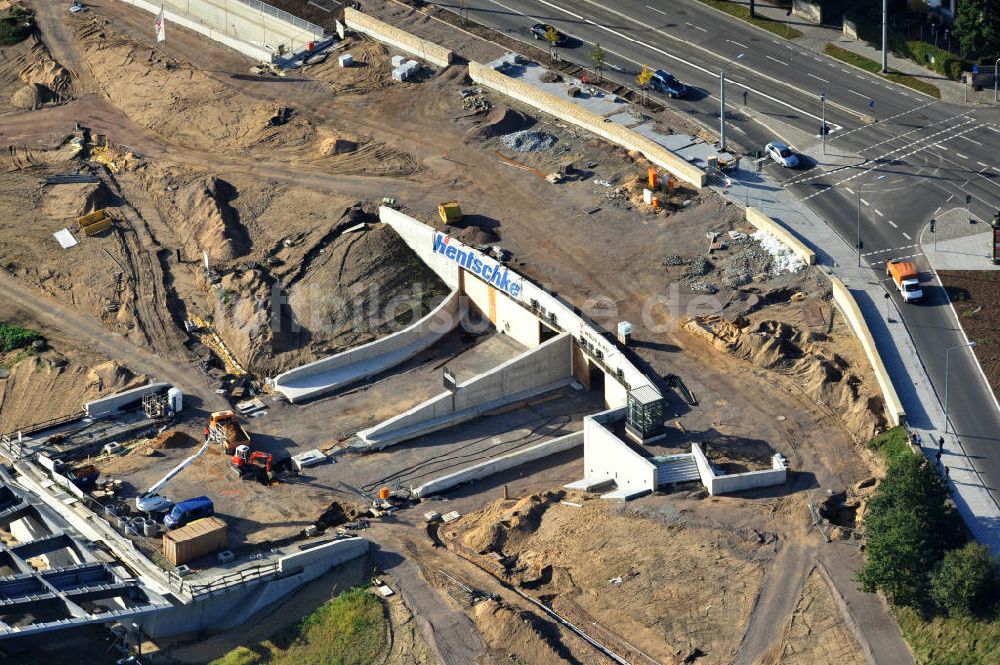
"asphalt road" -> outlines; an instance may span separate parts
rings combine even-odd
[[[1000,113],[997,109],[955,106],[885,81],[721,13],[694,0],[617,0],[613,3],[584,0],[466,0],[470,19],[525,41],[532,41],[531,24],[548,22],[570,37],[570,45],[557,51],[562,59],[593,68],[590,54],[598,42],[606,54],[605,76],[632,86],[643,65],[668,70],[691,88],[689,96],[675,101],[655,94],[664,104],[717,131],[719,116],[719,70],[728,64],[726,93],[729,140],[749,153],[780,137],[804,156],[802,167],[794,170],[767,167],[798,198],[820,215],[850,244],[856,247],[859,215],[863,259],[873,267],[873,277],[885,281],[884,260],[921,255],[920,238],[932,216],[967,204],[972,215],[987,221],[1000,206],[1000,163],[995,156],[1000,143]],[[952,424],[996,499],[1000,500],[999,407],[968,351],[951,352],[949,405]],[[932,282],[923,304],[899,305],[937,394],[945,393],[945,349],[967,341],[942,289]],[[821,135],[821,92],[826,95],[825,118],[829,129],[824,156]],[[436,3],[457,12],[458,1]],[[747,54],[743,61],[730,62],[741,53]]]

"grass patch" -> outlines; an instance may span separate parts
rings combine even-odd
[[[792,39],[802,36],[802,32],[789,26],[787,23],[757,16],[752,18],[748,7],[738,3],[721,0],[698,0],[701,2],[735,17],[753,24],[781,37]]]
[[[889,463],[899,458],[913,454],[910,447],[908,434],[906,428],[902,426],[897,426],[879,435],[868,442],[868,447],[880,454]]]
[[[372,594],[360,587],[338,595],[298,622],[286,628],[273,638],[248,647],[241,646],[208,665],[366,665],[377,662],[388,646],[386,616],[381,602]]]
[[[876,74],[882,78],[908,87],[936,98],[940,99],[940,91],[935,85],[912,76],[907,75],[896,72],[890,72],[886,74],[881,74],[881,64],[875,61],[832,44],[827,44],[823,50],[824,54],[872,73]]]
[[[0,45],[7,46],[13,45],[25,40],[31,34],[34,27],[33,14],[21,5],[13,5],[4,16],[0,17]]]
[[[947,618],[938,616],[928,619],[912,608],[894,608],[896,618],[905,640],[913,650],[916,662],[925,665],[990,665],[996,662],[997,655],[1000,651],[1000,622],[995,617],[990,620],[977,618]]]
[[[5,353],[29,346],[34,341],[41,338],[41,335],[36,331],[5,323],[0,323],[0,353]]]

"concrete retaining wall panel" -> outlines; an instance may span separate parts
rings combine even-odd
[[[461,318],[459,293],[455,291],[424,317],[402,330],[366,344],[285,372],[274,378],[274,388],[292,402],[301,401],[322,395],[359,380],[382,372],[412,357],[435,343],[457,326]]]
[[[783,226],[776,222],[756,208],[752,207],[746,207],[746,220],[756,228],[774,236],[794,254],[808,265],[816,265],[816,256],[814,251],[808,247]]]
[[[822,5],[817,2],[812,2],[805,0],[793,0],[792,9],[793,15],[815,24],[820,25],[823,21],[823,16]]]
[[[346,27],[369,35],[379,41],[389,44],[439,67],[448,67],[454,58],[453,52],[444,47],[419,38],[407,32],[376,19],[348,6],[344,11],[344,22]]]
[[[167,23],[166,30],[169,34],[170,24],[180,26],[207,37],[249,57],[260,62],[272,62],[275,53],[265,48],[262,44],[243,41],[209,25],[198,21],[195,17],[189,16],[180,11],[173,11],[164,5],[164,18]],[[162,5],[144,0],[118,0],[155,15],[159,14]],[[258,25],[253,32],[261,32]],[[311,38],[304,41],[315,41]],[[304,46],[304,42],[296,48]],[[220,24],[225,25],[224,19]]]
[[[606,428],[599,417],[589,416],[584,418],[585,454],[585,479],[613,477],[620,491],[628,495],[645,491],[653,491],[656,487],[656,466],[630,448],[631,447]],[[600,414],[603,418],[612,417],[621,418],[624,414],[624,409],[617,409]]]
[[[159,382],[149,384],[86,403],[83,408],[89,418],[101,418],[108,417],[124,409],[134,407],[139,404],[145,395],[163,392],[167,391],[171,386],[166,383]]]
[[[784,469],[765,470],[719,476],[715,476],[708,492],[712,495],[716,495],[784,484],[788,472]]]
[[[443,492],[464,483],[482,479],[524,464],[578,447],[583,444],[585,434],[581,431],[548,441],[478,464],[430,481],[415,489],[414,493],[420,498]]]
[[[538,347],[527,351],[491,370],[459,384],[457,393],[445,392],[371,428],[358,432],[358,436],[376,447],[383,447],[453,425],[462,420],[449,421],[449,417],[469,419],[475,415],[475,409],[487,404],[498,404],[506,400],[548,389],[560,383],[569,383],[571,375],[571,338],[565,333]],[[429,429],[420,427],[424,423],[434,426]]]
[[[905,411],[882,360],[881,356],[865,320],[854,298],[841,280],[832,275],[828,275],[831,281],[833,298],[839,309],[844,315],[853,331],[859,340],[872,368],[882,393],[888,419],[894,425],[898,425],[905,421]]]
[[[322,544],[306,550],[281,557],[278,561],[278,570],[279,574],[295,572],[300,568],[312,566],[318,563],[324,563],[331,567],[361,556],[367,555],[369,548],[369,542],[361,538],[350,538]]]
[[[653,163],[665,169],[676,177],[697,187],[705,186],[706,176],[703,171],[650,139],[622,125],[605,121],[604,117],[559,97],[501,73],[491,67],[475,62],[469,62],[469,74],[473,81],[537,108],[562,120],[583,128],[629,150],[637,150]]]

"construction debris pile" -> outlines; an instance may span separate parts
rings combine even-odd
[[[533,152],[550,149],[556,144],[558,140],[556,136],[547,132],[537,131],[524,130],[500,136],[498,140],[504,146],[516,152]]]

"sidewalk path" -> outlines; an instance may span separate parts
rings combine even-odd
[[[816,25],[796,16],[786,17],[786,9],[757,1],[756,12],[759,16],[781,22],[788,20],[789,24],[804,34],[791,41],[816,52],[822,52],[826,44],[832,43],[839,47],[880,63],[882,58],[880,45],[872,46],[863,41],[850,39],[844,35],[840,27]],[[965,100],[965,83],[953,81],[939,73],[923,67],[911,60],[899,57],[891,53],[888,57],[888,66],[892,70],[927,81],[941,89],[941,100],[956,104],[973,104],[977,102],[992,103],[992,91],[976,93],[970,91],[969,102]]]
[[[826,222],[770,177],[766,171],[759,174],[742,168],[730,176],[733,186],[723,195],[741,206],[746,200],[789,229],[816,251],[820,269],[841,278],[858,303],[905,409],[910,428],[920,434],[925,454],[933,461],[938,438],[945,432],[944,411],[939,397],[931,384],[914,344],[898,310],[892,309],[888,323],[885,314],[885,289],[872,266],[858,267],[856,254],[852,246],[836,233]],[[949,486],[959,511],[977,540],[990,547],[995,556],[1000,558],[1000,510],[957,436],[945,436],[944,458],[950,470]],[[961,333],[961,327],[956,318],[954,328]],[[713,184],[713,188],[722,193],[722,188]]]

